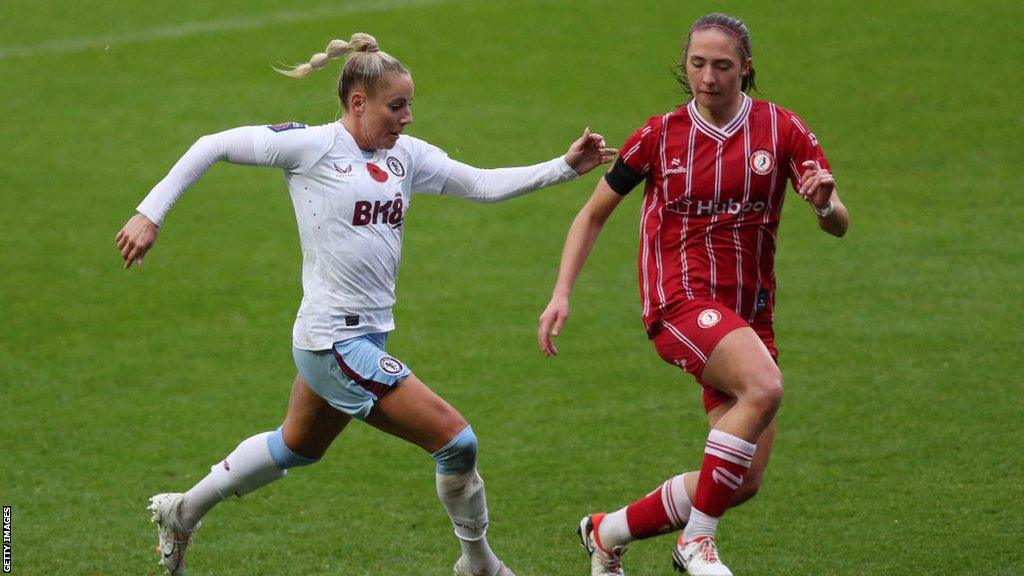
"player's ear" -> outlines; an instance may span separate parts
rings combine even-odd
[[[361,90],[357,88],[352,91],[349,96],[348,109],[351,113],[358,115],[362,115],[366,108],[367,100],[366,94]]]

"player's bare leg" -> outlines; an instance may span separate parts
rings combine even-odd
[[[757,454],[757,442],[764,432],[770,429],[769,437],[773,438],[775,429],[771,427],[782,396],[782,376],[763,343],[752,328],[740,328],[729,333],[718,344],[710,356],[701,376],[705,383],[729,394],[736,400],[726,404],[721,412],[713,415],[714,424],[708,438],[688,523],[680,536],[674,555],[674,564],[692,575],[727,576],[732,574],[719,559],[714,537],[718,521],[735,498]],[[762,454],[766,464],[769,449]],[[763,473],[763,464],[758,471]]]
[[[467,427],[468,423],[458,411],[442,398],[436,394],[412,373],[397,384],[394,390],[378,401],[364,421],[383,431],[403,439],[416,445],[431,453],[438,451],[454,437]]]
[[[348,416],[334,409],[322,398],[311,391],[301,377],[297,376],[291,394],[288,413],[283,427],[275,431],[258,434],[243,441],[222,461],[213,466],[210,473],[187,492],[158,494],[150,499],[149,510],[153,512],[152,520],[159,528],[160,563],[173,576],[182,576],[185,571],[185,556],[194,531],[201,525],[200,519],[218,503],[233,495],[240,496],[285,476],[287,468],[316,463],[332,442],[350,421]]]
[[[276,431],[262,433],[243,441],[229,457],[214,467],[209,475],[186,494],[183,506],[183,520],[187,523],[197,521],[219,502],[233,495],[241,496],[285,475],[285,470],[294,466],[311,464],[319,460],[333,441],[350,422],[350,417],[330,406],[328,402],[311,390],[301,376],[297,374],[291,391],[288,410],[282,428]]]
[[[774,417],[758,438],[756,442],[756,450],[750,466],[743,478],[743,483],[734,495],[729,507],[736,507],[750,500],[759,492],[772,450],[777,423],[777,419]],[[707,413],[710,427],[714,429],[718,421],[736,401],[731,401],[715,407]],[[695,494],[699,479],[699,470],[686,477],[686,487],[691,499]]]
[[[592,575],[622,575],[621,557],[630,542],[669,533],[684,527],[688,522],[693,500],[698,486],[700,470],[693,470],[670,478],[640,498],[609,514],[595,513],[582,518],[578,532],[583,545],[591,555]],[[757,439],[755,453],[750,466],[743,478],[743,482],[729,506],[737,506],[751,499],[759,490],[772,449],[776,425],[774,418]],[[707,415],[710,427],[714,429],[718,422],[735,404],[737,400],[731,400],[710,410]]]
[[[715,418],[714,428],[737,436],[751,442],[755,442],[773,419],[782,397],[782,375],[763,342],[751,328],[740,328],[724,336],[710,356],[702,374],[704,382],[733,396],[736,400],[722,405],[726,410],[711,413],[708,418]]]
[[[412,373],[402,380],[394,390],[379,400],[366,418],[366,422],[384,431],[415,444],[432,454],[437,463],[436,482],[438,495],[450,517],[462,549],[462,555],[454,566],[455,576],[513,576],[512,572],[503,565],[490,549],[486,537],[488,518],[483,482],[476,470],[476,438],[467,422],[458,411],[431,390]]]
[[[326,400],[311,390],[301,376],[297,375],[290,395],[288,412],[283,424],[283,441],[290,449],[307,458],[320,459],[337,436],[341,433],[351,420],[349,416],[332,407]]]

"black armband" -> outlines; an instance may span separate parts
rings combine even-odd
[[[638,184],[645,179],[645,175],[635,171],[626,164],[620,157],[616,161],[612,168],[604,175],[604,179],[614,192],[622,196],[627,194]]]

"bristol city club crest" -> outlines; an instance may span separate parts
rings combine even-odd
[[[773,171],[775,166],[775,159],[772,153],[763,149],[758,149],[752,153],[749,159],[749,167],[755,174],[763,176],[767,175]]]
[[[697,320],[698,326],[703,329],[707,329],[716,325],[721,319],[721,314],[717,309],[709,308],[704,310],[698,315]]]

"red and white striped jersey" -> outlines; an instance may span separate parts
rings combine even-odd
[[[693,101],[665,115],[653,117],[625,141],[619,161],[646,181],[641,218],[638,268],[644,323],[650,333],[664,314],[681,301],[706,298],[725,304],[753,325],[772,322],[775,284],[774,257],[778,225],[788,177],[798,187],[803,161],[816,160],[822,168],[830,168],[814,135],[795,114],[770,102],[751,99],[745,95],[738,115],[722,129],[702,119]]]

